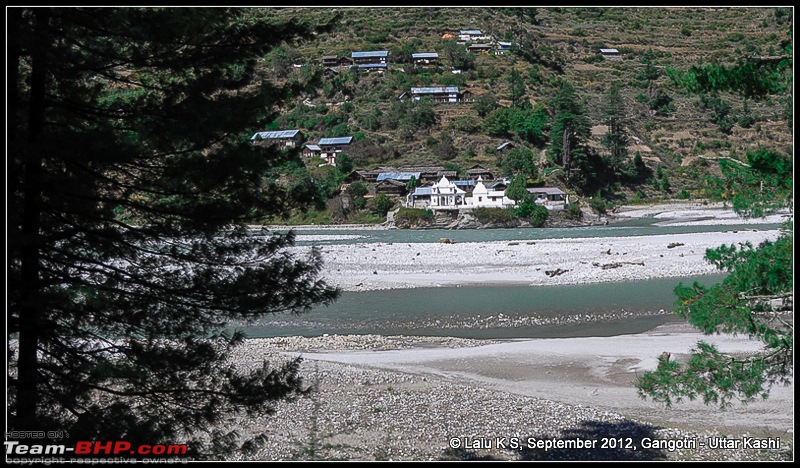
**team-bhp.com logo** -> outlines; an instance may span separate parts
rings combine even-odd
[[[42,445],[22,443],[15,441],[5,441],[6,455],[12,455],[29,456],[33,455],[68,456],[72,455],[117,456],[127,455],[140,456],[178,456],[187,454],[187,444],[155,444],[151,445],[145,444],[134,445],[126,441],[78,441],[72,448],[65,445],[52,444]]]

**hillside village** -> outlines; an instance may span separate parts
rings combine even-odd
[[[274,144],[296,150],[327,205],[311,217],[304,213],[293,222],[337,223],[358,221],[383,222],[385,213],[402,209],[461,212],[478,208],[519,209],[523,202],[559,212],[575,204],[569,215],[576,221],[592,212],[600,214],[617,202],[704,197],[702,178],[719,173],[712,160],[732,155],[742,157],[755,143],[785,149],[787,143],[775,119],[780,111],[779,102],[749,104],[763,114],[758,126],[740,117],[732,129],[715,129],[711,105],[693,111],[670,91],[665,71],[670,53],[652,51],[658,41],[635,48],[621,40],[588,42],[566,39],[568,54],[545,45],[548,34],[507,30],[495,22],[493,28],[440,29],[436,36],[416,37],[398,32],[396,38],[370,42],[385,46],[343,49],[342,39],[353,25],[339,26],[335,42],[319,36],[313,48],[280,50],[284,60],[268,56],[267,61],[286,81],[305,82],[310,90],[265,129],[250,138],[258,144]],[[555,104],[565,83],[575,82],[575,104],[585,120],[565,148],[549,134],[557,118]],[[618,97],[619,128],[606,117],[608,84],[601,81],[591,90],[593,103],[585,97],[586,84],[568,75],[571,67],[577,70],[588,67],[603,75],[629,80]],[[527,194],[516,192],[512,198],[505,192],[516,177],[521,179]],[[765,126],[773,129],[766,140],[755,142],[753,130],[763,135]],[[620,140],[616,148],[608,142],[612,133]],[[533,22],[527,28],[534,31],[545,21]],[[670,138],[660,127],[678,130]],[[520,27],[518,19],[507,17],[508,22]],[[542,17],[550,10],[534,9]],[[414,9],[400,9],[408,17]],[[764,11],[765,24],[772,13]],[[735,95],[723,102],[737,102]],[[630,100],[631,90],[639,93]]]

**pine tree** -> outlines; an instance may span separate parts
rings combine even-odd
[[[247,231],[246,223],[282,215],[304,201],[283,184],[278,169],[288,161],[299,162],[299,153],[251,143],[248,136],[275,119],[274,109],[292,89],[276,87],[264,79],[257,61],[276,45],[308,36],[309,27],[272,18],[266,10],[207,8],[9,8],[8,14],[8,301],[8,430],[67,431],[73,440],[124,440],[136,443],[186,442],[197,457],[232,448],[236,431],[224,429],[225,419],[233,415],[269,413],[274,402],[304,392],[297,359],[277,368],[266,363],[253,371],[238,369],[226,359],[244,335],[226,331],[233,321],[249,321],[276,313],[298,313],[335,299],[339,292],[318,278],[322,261],[317,252],[301,259],[285,249],[293,244],[294,235]]]
[[[602,141],[604,145],[609,151],[609,155],[607,159],[607,165],[617,177],[624,175],[627,155],[627,147],[629,140],[625,132],[627,123],[627,118],[619,83],[616,82],[611,85],[602,107],[603,115],[603,119],[608,127],[608,131],[604,136]]]
[[[572,85],[568,82],[564,82],[552,105],[554,116],[550,134],[550,154],[552,159],[560,163],[564,170],[566,181],[570,183],[573,167],[579,174],[578,181],[573,180],[573,184],[582,185],[586,180],[585,174],[579,173],[588,167],[588,152],[584,146],[590,134],[590,122],[580,101]]]
[[[511,71],[511,72],[508,78],[508,82],[510,87],[510,91],[509,95],[512,105],[519,105],[524,97],[526,91],[525,84],[520,73],[515,69]]]
[[[505,196],[510,199],[518,203],[524,200],[529,194],[527,190],[527,185],[525,176],[521,174],[517,174],[510,182],[508,187],[505,191]]]

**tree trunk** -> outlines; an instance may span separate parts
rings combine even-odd
[[[42,430],[38,425],[37,414],[39,369],[37,353],[41,328],[40,271],[39,233],[40,229],[41,201],[42,151],[37,147],[43,140],[46,75],[46,52],[48,33],[49,9],[36,9],[36,40],[34,49],[31,54],[31,75],[28,137],[32,150],[24,155],[24,168],[21,261],[20,270],[20,298],[18,375],[15,430]]]
[[[571,159],[570,136],[571,132],[569,127],[566,127],[563,133],[562,148],[562,162],[565,173],[565,179],[567,183],[569,182],[571,166]]]

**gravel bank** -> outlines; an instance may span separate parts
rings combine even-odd
[[[319,390],[292,403],[279,403],[274,415],[258,419],[245,419],[236,422],[243,432],[264,429],[269,434],[266,444],[257,452],[236,460],[457,460],[480,459],[518,460],[776,460],[793,458],[792,431],[751,434],[760,438],[770,436],[780,438],[781,449],[761,450],[745,447],[734,449],[714,449],[709,444],[717,438],[744,441],[751,431],[732,432],[707,425],[671,425],[654,423],[645,418],[632,418],[620,412],[505,391],[483,381],[459,377],[457,373],[420,371],[412,359],[402,370],[316,359],[313,350],[345,356],[370,350],[396,350],[403,353],[434,352],[446,357],[449,353],[467,349],[474,353],[510,342],[427,337],[371,336],[290,337],[250,340],[231,357],[242,366],[249,368],[265,357],[275,362],[290,358],[295,350],[305,357],[301,368],[307,382]],[[559,443],[558,440],[595,444],[588,448],[540,448],[535,443]],[[673,449],[652,446],[652,440],[662,444],[685,445]],[[512,371],[506,376],[512,380],[517,378]],[[466,364],[482,362],[474,358]]]
[[[324,261],[322,276],[331,283],[347,291],[352,291],[488,284],[558,285],[641,280],[669,277],[684,277],[716,273],[716,269],[704,260],[705,250],[727,244],[750,242],[755,245],[765,240],[776,240],[780,230],[748,230],[668,235],[523,241],[477,242],[451,244],[437,243],[389,243],[328,245],[321,248]],[[303,255],[312,247],[291,247],[296,254]]]

